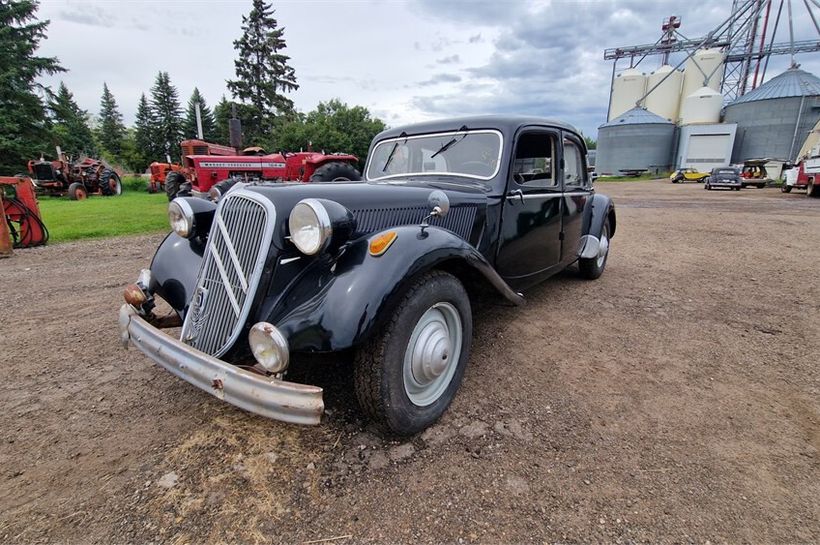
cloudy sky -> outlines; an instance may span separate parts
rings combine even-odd
[[[301,88],[290,95],[299,110],[310,111],[318,102],[337,97],[352,105],[362,105],[391,125],[465,114],[516,113],[557,117],[574,124],[591,136],[605,120],[612,64],[603,60],[603,48],[654,42],[660,35],[661,20],[672,14],[683,18],[682,33],[688,37],[703,36],[729,15],[731,0],[702,0],[695,2],[605,0],[584,2],[499,0],[335,1],[273,1],[278,21],[286,29],[287,52]],[[113,92],[128,123],[132,123],[139,95],[149,90],[158,71],[168,71],[184,102],[196,85],[212,106],[226,92],[225,81],[234,76],[235,52],[231,43],[240,35],[241,16],[250,10],[251,1],[113,1],[42,0],[39,17],[52,21],[40,53],[57,57],[68,72],[45,80],[53,86],[63,79],[84,109],[96,115],[104,80]],[[796,37],[818,38],[801,0],[793,0]],[[804,69],[820,75],[820,53],[797,56]],[[788,67],[788,55],[771,59],[767,79]],[[660,65],[659,56],[646,59],[640,68],[649,73]],[[789,39],[784,13],[776,41]]]

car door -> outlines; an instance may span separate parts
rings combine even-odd
[[[575,260],[578,255],[580,239],[583,234],[583,223],[584,211],[591,197],[592,187],[587,174],[584,150],[584,146],[577,136],[568,132],[563,132],[563,169],[562,182],[563,186],[562,227],[563,232],[561,250],[561,262],[567,264]]]
[[[537,280],[539,273],[543,273],[560,264],[561,253],[562,191],[560,176],[560,155],[561,135],[558,130],[536,127],[524,127],[517,135],[507,181],[507,190],[502,209],[502,220],[496,264],[496,271],[509,282],[518,285]]]

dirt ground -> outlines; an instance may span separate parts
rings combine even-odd
[[[348,364],[309,369],[307,379],[326,387],[327,418],[320,427],[298,427],[265,420],[222,403],[155,366],[134,349],[125,352],[117,342],[116,317],[123,286],[148,264],[159,235],[68,244],[23,251],[0,263],[3,286],[0,307],[0,431],[0,543],[188,543],[224,541],[297,543],[336,538],[325,543],[395,542],[412,543],[614,542],[697,543],[818,543],[820,533],[820,201],[772,189],[706,193],[700,185],[632,182],[598,184],[616,202],[619,219],[607,269],[600,281],[586,282],[567,272],[526,293],[528,304],[520,309],[486,303],[476,313],[474,350],[461,391],[441,422],[418,437],[400,443],[376,434],[357,413]]]

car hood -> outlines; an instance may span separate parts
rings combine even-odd
[[[270,200],[276,208],[276,224],[273,244],[282,245],[288,232],[287,222],[291,211],[298,202],[307,198],[327,199],[337,202],[351,211],[356,222],[353,239],[394,226],[420,223],[432,211],[428,200],[432,191],[441,190],[448,196],[451,208],[446,217],[430,220],[431,225],[441,226],[472,242],[477,221],[484,216],[487,204],[489,188],[477,183],[437,180],[393,179],[385,182],[270,183],[252,184],[244,188]]]

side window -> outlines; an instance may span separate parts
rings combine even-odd
[[[537,133],[525,133],[518,140],[513,166],[513,178],[518,184],[531,187],[552,187],[556,185],[556,181],[554,172],[555,140],[551,134],[539,132]]]
[[[584,174],[583,170],[584,166],[581,151],[578,145],[572,140],[565,138],[563,142],[564,146],[564,180],[565,186],[580,187],[584,185]]]

